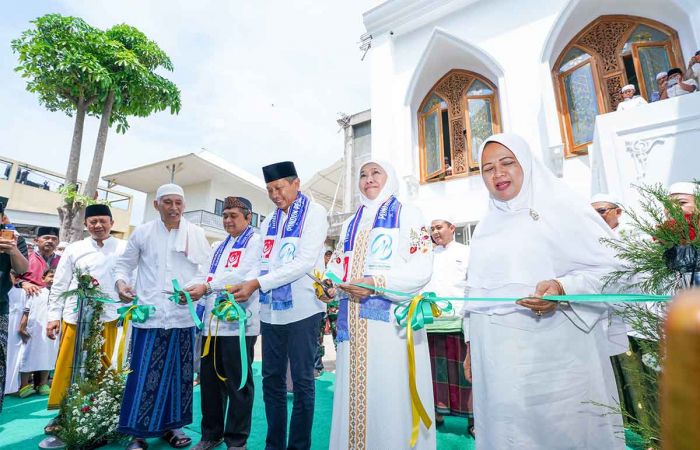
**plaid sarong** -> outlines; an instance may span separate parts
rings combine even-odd
[[[435,409],[439,414],[466,417],[473,417],[472,392],[471,384],[465,379],[463,371],[463,362],[466,355],[466,346],[461,332],[456,333],[428,333],[428,339],[431,363],[435,404]]]

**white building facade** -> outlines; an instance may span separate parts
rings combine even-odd
[[[664,183],[700,178],[700,153],[690,144],[700,142],[700,94],[696,93],[642,106],[635,110],[616,112],[620,88],[631,82],[647,100],[654,94],[656,73],[674,66],[686,70],[689,58],[700,48],[700,3],[696,0],[498,0],[388,0],[364,14],[364,23],[371,40],[371,156],[393,161],[402,180],[402,195],[417,204],[429,219],[448,216],[467,230],[486,213],[488,196],[479,175],[475,154],[484,138],[497,131],[520,133],[555,174],[562,177],[585,198],[596,192],[612,192],[627,202],[634,202],[632,183]]]

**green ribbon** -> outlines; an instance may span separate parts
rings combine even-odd
[[[109,298],[97,297],[88,297],[78,293],[77,295],[77,299],[75,308],[74,308],[73,312],[77,312],[79,309],[82,302],[82,301],[87,300],[93,300],[97,302],[99,302],[111,304],[121,303],[122,302],[115,301]]]
[[[422,294],[421,299],[418,304],[411,320],[411,329],[418,330],[428,325],[433,323],[435,318],[445,313],[450,313],[453,309],[452,305],[449,301],[445,302],[444,306],[438,303],[439,299],[434,292],[427,292]],[[394,310],[394,315],[399,326],[405,327],[410,306],[410,300],[397,305]]]
[[[426,292],[419,294],[421,298],[410,324],[413,330],[418,330],[433,322],[435,317],[452,310],[451,301],[507,302],[514,302],[528,297],[519,298],[513,297],[438,297],[434,292]],[[561,302],[592,303],[600,302],[615,303],[629,303],[664,302],[669,301],[671,297],[666,295],[636,294],[622,294],[586,294],[564,295],[549,295],[541,297],[542,300]],[[394,315],[399,326],[406,326],[406,319],[410,305],[410,299],[418,295],[373,286],[362,283],[349,283],[353,285],[372,290],[376,292],[408,298],[409,300],[398,303],[394,310]],[[336,284],[345,284],[338,276],[331,272],[327,272],[325,276]],[[437,302],[447,302],[446,306],[440,306]]]
[[[119,319],[123,321],[126,319],[127,314],[130,314],[130,320],[136,323],[145,323],[156,310],[155,306],[149,305],[138,305],[138,297],[135,297],[132,304],[121,307],[116,310],[119,315]]]
[[[246,385],[248,376],[248,370],[246,370],[248,363],[246,339],[245,331],[247,324],[248,317],[248,312],[236,302],[233,295],[227,291],[222,291],[216,299],[213,308],[211,312],[212,316],[217,318],[217,324],[214,338],[218,338],[218,325],[219,321],[225,321],[230,322],[239,321],[239,349],[241,368],[241,378],[238,390],[240,390]],[[203,357],[209,354],[211,335],[211,319],[209,325],[209,335],[204,345]],[[216,372],[216,358],[214,353],[214,365],[217,376],[223,381],[227,380]],[[214,343],[214,352],[216,351],[216,343]]]
[[[173,278],[172,282],[173,286],[173,294],[168,297],[169,300],[179,305],[181,296],[185,297],[189,311],[195,325],[198,329],[202,329],[203,325],[202,321],[198,317],[191,297],[188,291],[182,290],[177,280]]]

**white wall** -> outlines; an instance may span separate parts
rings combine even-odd
[[[185,193],[186,205],[185,211],[202,210],[213,212],[214,208],[214,199],[210,193],[211,187],[211,181],[207,181],[201,183],[182,186]],[[153,202],[155,198],[155,192],[151,192],[147,194],[143,221],[146,222],[158,217],[158,213],[153,206]]]
[[[403,182],[402,193],[420,206],[428,219],[449,213],[458,223],[479,220],[485,212],[487,194],[478,175],[421,185],[416,195],[409,194],[420,178],[416,110],[428,91],[441,76],[454,67],[483,74],[498,86],[503,130],[521,134],[554,172],[560,174],[583,196],[590,196],[591,177],[589,157],[575,157],[562,162],[561,151],[562,144],[551,72],[550,60],[557,58],[561,50],[579,30],[602,14],[628,14],[652,18],[677,29],[682,45],[685,59],[700,46],[697,27],[693,28],[691,18],[700,16],[700,3],[696,0],[621,0],[611,1],[589,0],[482,0],[440,18],[413,28],[403,23],[392,36],[389,31],[374,36],[370,55],[372,66],[372,156],[392,160]]]
[[[211,207],[206,209],[212,213],[214,210],[215,199],[223,200],[228,196],[237,196],[244,197],[251,201],[253,208],[253,212],[267,216],[273,210],[274,206],[268,197],[266,192],[243,183],[236,183],[214,180],[211,185],[210,196]]]

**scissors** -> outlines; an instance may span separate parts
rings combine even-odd
[[[322,280],[318,277],[310,273],[305,273],[309,277],[319,285],[323,291],[325,296],[329,298],[333,297],[329,293],[328,288],[329,290],[332,286],[332,281],[327,279],[328,280]],[[331,283],[330,285],[327,283]]]

